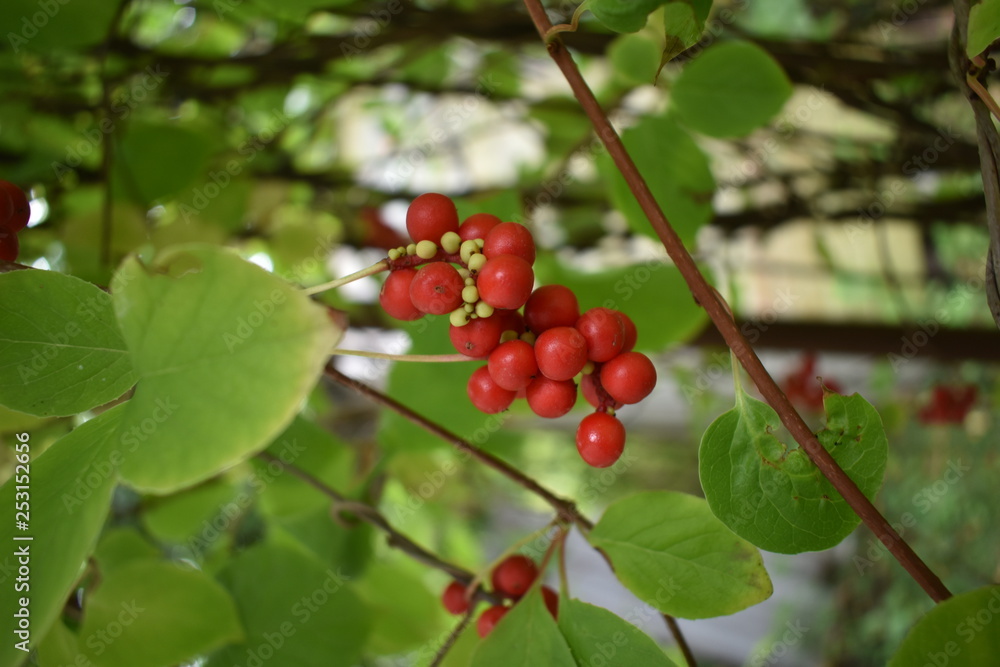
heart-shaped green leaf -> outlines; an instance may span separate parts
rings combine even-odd
[[[138,489],[164,494],[199,482],[261,450],[290,423],[320,375],[328,355],[340,334],[323,308],[279,278],[225,250],[211,246],[191,245],[167,249],[148,267],[135,258],[127,259],[116,278],[113,302],[139,378],[135,394],[128,403],[119,436],[126,458],[121,467],[122,478]]]
[[[741,391],[735,408],[721,415],[704,434],[699,451],[699,469],[702,486],[713,513],[735,532],[759,547],[773,552],[790,553],[826,549],[837,544],[853,531],[861,520],[800,448],[790,449],[773,434],[780,424],[777,414],[766,404],[751,398]],[[878,412],[858,394],[848,397],[827,393],[824,403],[827,414],[827,427],[818,434],[818,439],[867,497],[873,498],[882,484],[887,460],[887,441]]]
[[[677,492],[655,491],[639,493],[625,498],[611,505],[588,536],[588,540],[608,556],[619,579],[640,598],[661,611],[678,617],[696,619],[732,614],[767,599],[772,593],[772,585],[757,548],[736,535],[714,516],[703,499]]]
[[[114,317],[110,296],[94,285],[75,277],[51,271],[23,270],[0,274],[0,320],[3,324],[0,334],[0,403],[11,409],[38,416],[68,416],[104,404],[122,395],[136,380],[122,334]]]
[[[914,625],[889,663],[889,667],[906,667],[930,665],[937,667],[979,667],[995,664],[1000,653],[1000,635],[995,625],[1000,617],[1000,586],[993,586],[958,594],[936,605]]]

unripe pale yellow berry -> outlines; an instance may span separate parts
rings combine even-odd
[[[517,332],[513,330],[505,330],[501,335],[500,339],[499,339],[501,343],[510,341],[519,339],[519,337]],[[485,302],[481,302],[479,303],[485,304]]]
[[[464,267],[459,267],[457,270],[459,274],[463,279],[467,281],[471,275],[468,269]],[[468,282],[465,283],[468,284]]]
[[[519,338],[524,341],[532,345],[536,342],[536,335],[532,332],[528,331],[520,335]]]
[[[462,261],[467,264],[472,256],[479,251],[479,249],[475,242],[471,240],[467,240],[462,243],[460,247],[460,257]]]
[[[449,320],[451,325],[457,327],[465,326],[469,320],[469,314],[461,307],[450,313]]]
[[[476,303],[479,299],[479,295],[477,287],[474,285],[468,285],[462,289],[462,297],[465,302],[469,304]]]
[[[457,253],[461,245],[461,237],[456,232],[448,231],[440,238],[440,244],[446,253],[451,254]]]
[[[478,316],[484,318],[490,317],[493,314],[494,310],[493,306],[489,305],[484,301],[480,301],[476,303],[475,311]],[[511,333],[515,333],[512,330]],[[516,333],[515,336],[516,339]]]
[[[388,256],[390,260],[398,260],[401,255],[398,249],[390,249],[388,252]]]
[[[406,246],[406,254],[411,256],[416,254],[416,245],[415,243],[411,243]]]
[[[470,314],[474,313],[475,309],[474,305],[470,303],[464,303],[462,307],[465,311],[466,312]]]
[[[415,251],[416,255],[422,259],[432,259],[437,253],[437,245],[431,241],[427,240],[421,240],[416,245]]]
[[[470,271],[476,272],[481,270],[485,265],[487,261],[485,255],[480,254],[476,254],[471,256],[467,263]]]

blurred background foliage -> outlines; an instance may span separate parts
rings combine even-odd
[[[593,515],[633,489],[668,488],[698,493],[695,451],[702,430],[731,402],[727,355],[634,208],[519,3],[484,0],[5,0],[0,24],[0,176],[31,191],[33,216],[22,238],[21,262],[78,276],[104,286],[125,254],[191,241],[222,244],[299,285],[313,284],[369,265],[399,243],[406,203],[425,190],[453,195],[463,216],[481,210],[530,224],[540,248],[538,280],[570,284],[586,309],[611,299],[639,324],[639,346],[655,356],[663,380],[647,406],[626,412],[633,460],[612,476],[582,467],[572,447],[572,420],[541,424],[522,409],[504,416],[502,430],[469,407],[463,393],[469,368],[345,360],[341,367],[470,438],[484,431],[484,447],[510,460]],[[922,505],[916,497],[930,487],[934,503],[905,536],[955,591],[1000,581],[997,565],[995,366],[1000,350],[981,286],[987,236],[973,118],[948,73],[949,2],[716,0],[704,42],[657,72],[658,50],[646,32],[614,36],[586,14],[579,31],[564,37],[691,250],[727,297],[775,376],[835,379],[846,391],[861,391],[880,407],[890,435],[890,474],[879,502],[891,520]],[[194,559],[232,585],[253,577],[260,560],[233,556],[266,534],[291,563],[303,553],[359,577],[357,607],[372,610],[360,643],[347,652],[366,665],[427,664],[426,645],[449,627],[435,598],[445,579],[405,560],[367,530],[329,521],[326,499],[292,480],[276,480],[202,545],[191,539],[262,472],[255,462],[172,498],[143,498],[123,489],[96,557],[102,567],[153,552]],[[472,464],[442,477],[442,466],[455,457],[443,442],[332,387],[321,387],[293,427],[311,447],[304,466],[340,489],[379,503],[406,534],[473,570],[483,566],[507,545],[548,521],[538,500]],[[863,528],[813,575],[829,595],[811,602],[822,622],[804,637],[795,659],[777,656],[767,633],[729,650],[710,638],[694,643],[708,664],[880,665],[929,602],[891,559],[867,557],[871,535]],[[716,132],[708,108],[674,103],[674,85],[699,54],[739,40],[760,46],[787,77],[789,100],[750,128]],[[450,352],[443,321],[394,324],[377,307],[378,278],[369,278],[321,298],[350,314],[352,328],[342,347],[377,346],[392,352]],[[974,401],[953,418],[928,418],[935,387],[975,387]],[[31,428],[39,441],[58,437],[70,424],[1,413],[2,431]],[[804,605],[784,602],[767,617],[777,633]],[[933,487],[959,459],[973,468],[955,484]],[[549,3],[555,21],[568,21],[575,5]],[[475,642],[465,637],[447,664],[460,664]],[[732,62],[728,87],[739,88],[739,63]],[[861,573],[854,555],[873,561]]]

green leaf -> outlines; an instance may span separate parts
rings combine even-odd
[[[151,535],[162,542],[178,544],[184,543],[208,526],[221,515],[227,523],[234,521],[232,517],[240,512],[239,504],[231,502],[238,493],[234,487],[221,480],[213,480],[206,483],[160,499],[152,499],[142,517],[143,523]]]
[[[624,82],[631,85],[646,85],[654,83],[659,70],[658,64],[662,51],[661,45],[657,43],[655,39],[644,31],[643,33],[621,35],[614,39],[608,48],[608,55],[609,61],[616,75]]]
[[[102,577],[100,583],[87,599],[80,634],[87,655],[95,666],[165,667],[182,663],[225,644],[243,638],[234,602],[224,588],[203,572],[173,563],[154,560],[139,560],[113,570]]]
[[[757,549],[733,533],[714,516],[703,499],[677,492],[653,491],[635,494],[610,505],[588,537],[589,541],[608,556],[618,577],[632,592],[659,610],[677,617],[696,619],[732,614],[767,599],[772,594],[772,585]]]
[[[721,415],[704,434],[699,451],[699,468],[701,483],[712,512],[733,531],[763,549],[781,553],[795,553],[825,549],[836,545],[854,530],[861,520],[800,448],[790,449],[773,434],[781,425],[777,414],[766,404],[751,398],[741,391],[735,408]],[[858,394],[848,397],[828,393],[824,400],[828,426],[818,434],[819,440],[868,498],[873,499],[882,483],[887,460],[887,441],[878,412]]]
[[[995,625],[1000,614],[1000,586],[992,586],[956,595],[936,605],[911,629],[897,652],[889,663],[890,667],[909,667],[926,665],[956,667],[978,667],[995,664],[1000,651],[1000,636]]]
[[[37,647],[37,665],[67,665],[72,666],[82,654],[78,641],[77,635],[67,627],[63,621],[59,620],[52,627]]]
[[[251,656],[259,656],[260,646],[268,647],[267,667],[351,667],[358,662],[372,623],[371,612],[351,589],[348,580],[340,571],[323,566],[319,561],[297,548],[286,543],[273,542],[260,544],[240,554],[219,577],[236,601],[246,634],[245,643],[225,649],[213,655],[208,662],[208,667],[230,667],[235,664],[249,664]]]
[[[646,23],[649,14],[663,4],[665,0],[590,0],[588,7],[598,19],[608,28],[617,32],[635,32],[641,29]]]
[[[483,641],[473,656],[471,667],[536,667],[542,665],[549,667],[577,667],[577,663],[566,640],[559,631],[559,627],[548,611],[541,597],[540,589],[536,586],[506,614]]]
[[[648,116],[622,134],[622,139],[659,205],[687,247],[691,247],[699,228],[710,220],[713,214],[711,205],[715,184],[707,157],[690,136],[671,116]],[[625,217],[631,229],[654,238],[656,234],[624,179],[607,154],[602,154],[597,163],[609,190],[609,196],[614,205]]]
[[[15,53],[30,51],[45,55],[54,50],[68,50],[95,45],[107,38],[117,8],[123,0],[90,0],[86,2],[67,2],[41,3],[37,0],[5,0],[3,10],[0,14],[0,34]]]
[[[723,138],[744,136],[766,123],[779,112],[792,93],[792,86],[785,73],[773,58],[758,46],[747,42],[728,42],[713,46],[687,65],[674,85],[671,98],[673,107],[685,124],[697,131],[710,136]]]
[[[712,0],[686,0],[679,2],[669,2],[664,5],[660,15],[656,15],[656,22],[661,25],[663,44],[659,64],[659,69],[676,56],[698,42],[704,30],[705,22],[712,7]]]
[[[114,435],[125,410],[118,406],[83,424],[59,440],[30,464],[30,502],[29,531],[15,530],[15,517],[8,514],[15,506],[18,477],[23,471],[15,468],[15,474],[0,490],[0,502],[8,518],[0,528],[0,540],[9,547],[0,559],[0,571],[16,572],[19,565],[17,551],[26,547],[29,553],[30,591],[16,591],[12,578],[7,581],[8,590],[0,598],[0,613],[5,620],[14,618],[24,596],[30,593],[31,634],[35,641],[42,639],[57,620],[95,545],[109,509],[111,495],[117,479],[115,466],[121,455],[115,447]],[[0,665],[17,665],[25,656],[15,648],[16,634],[0,644]],[[32,536],[32,541],[15,541],[15,537]],[[22,435],[16,442],[24,443]],[[23,449],[16,443],[15,450]]]
[[[129,564],[133,561],[153,559],[160,555],[160,550],[144,538],[137,530],[130,528],[115,528],[105,531],[94,552],[94,558],[98,564],[99,570],[103,575],[123,565]]]
[[[380,655],[401,654],[418,648],[429,638],[441,633],[445,624],[445,615],[438,595],[431,593],[421,579],[423,572],[406,564],[377,562],[372,564],[358,586],[358,593],[372,611],[374,620],[371,637],[366,649]]]
[[[63,416],[75,414],[108,402],[122,395],[136,380],[122,334],[114,317],[110,296],[94,285],[74,277],[52,271],[32,270],[0,274],[0,321],[4,322],[0,340],[0,401],[6,407],[36,416]]]
[[[986,50],[993,41],[1000,37],[1000,0],[983,0],[971,7],[969,17],[968,34],[966,52],[969,58],[974,58]]]
[[[211,198],[207,193],[219,188],[219,184],[207,179],[198,189],[197,180],[201,177],[210,153],[210,137],[190,129],[172,124],[155,124],[143,122],[130,125],[120,142],[120,156],[115,162],[115,184],[139,203],[148,204],[154,201],[192,188],[200,190],[206,203]],[[147,85],[158,86],[164,74],[150,74]]]
[[[167,249],[148,267],[134,257],[127,259],[116,277],[113,302],[140,381],[127,407],[119,435],[129,454],[121,466],[122,477],[137,489],[166,494],[203,480],[261,450],[290,423],[320,375],[328,355],[340,334],[323,308],[279,278],[219,247],[192,245]]]
[[[653,640],[636,627],[606,609],[577,600],[564,599],[560,599],[558,625],[573,654],[576,663],[581,667],[602,664],[629,665],[641,665],[645,667],[676,667],[675,663],[669,659]]]

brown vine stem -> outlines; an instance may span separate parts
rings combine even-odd
[[[881,514],[820,443],[767,371],[700,271],[662,211],[612,125],[584,79],[561,39],[557,37],[547,44],[548,52],[565,77],[580,104],[670,256],[684,278],[696,301],[705,309],[728,346],[791,434],[818,468],[851,507],[930,597],[938,603],[952,595],[937,575],[927,566]],[[540,0],[523,0],[542,41],[552,27]]]
[[[377,390],[351,378],[338,371],[331,362],[325,366],[325,374],[333,380],[346,387],[395,412],[423,429],[449,443],[459,450],[510,479],[527,490],[541,497],[553,507],[559,516],[575,524],[584,532],[589,532],[595,525],[580,513],[572,502],[559,497],[505,462],[481,450],[462,438]],[[673,618],[664,613],[668,628],[687,659],[689,667],[696,667],[696,663],[684,636]],[[602,556],[611,564],[606,555],[601,551]]]
[[[507,477],[530,492],[536,494],[550,504],[560,516],[588,531],[593,528],[593,523],[581,514],[572,502],[558,496],[504,461],[476,447],[466,440],[419,414],[392,398],[365,384],[345,375],[328,362],[324,373],[333,380],[351,389],[377,403],[392,410],[423,429],[440,438],[481,463]]]
[[[305,483],[333,500],[334,504],[333,510],[337,512],[347,512],[386,533],[389,545],[402,551],[414,559],[430,567],[444,572],[466,586],[475,579],[475,574],[441,559],[417,544],[391,526],[387,519],[374,507],[363,502],[351,500],[319,479],[302,469],[266,452],[262,452],[256,455],[261,460],[278,465]],[[491,604],[501,604],[501,599],[481,589],[477,591],[476,597]]]

